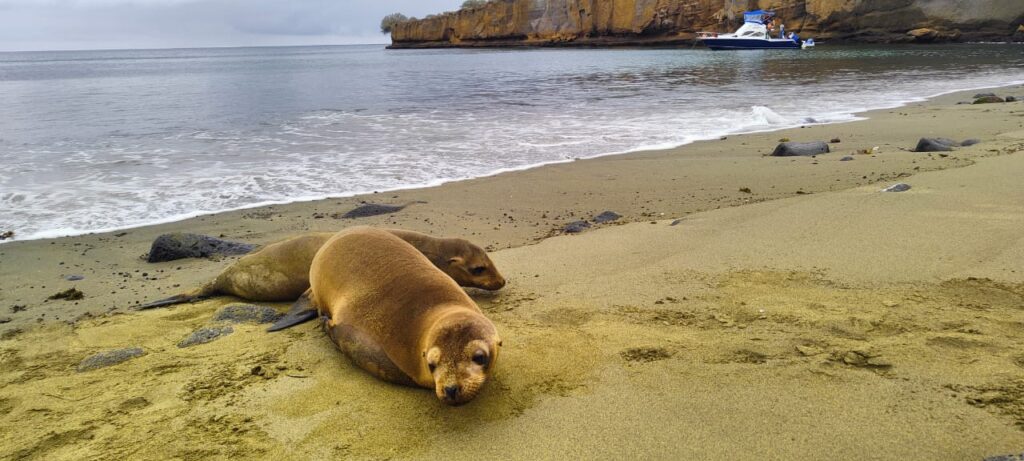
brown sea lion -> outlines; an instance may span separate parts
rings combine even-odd
[[[295,300],[309,288],[309,269],[315,253],[336,233],[326,232],[305,234],[274,243],[240,259],[225,269],[212,281],[192,291],[141,305],[137,309],[147,309],[200,300],[219,295],[231,295],[251,301],[267,301],[274,302]],[[483,249],[463,239],[455,238],[438,238],[417,232],[397,229],[384,229],[405,240],[419,250],[434,264],[462,286],[494,290],[502,288],[506,282]]]
[[[342,351],[358,366],[386,381],[434,389],[437,398],[450,405],[464,404],[475,397],[495,364],[501,343],[495,327],[474,302],[456,283],[410,244],[389,232],[368,227],[357,227],[344,230],[332,237],[314,257],[310,271],[311,289],[304,295],[321,316],[325,330]]]

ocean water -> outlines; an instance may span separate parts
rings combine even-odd
[[[728,134],[851,120],[858,111],[896,106],[950,91],[1024,83],[1024,47],[1012,45],[960,45],[952,46],[819,47],[811,51],[712,52],[701,49],[384,50],[381,46],[359,46],[0,53],[0,230],[15,230],[17,239],[32,239],[132,227],[231,209],[428,185],[578,158],[681,145]]]

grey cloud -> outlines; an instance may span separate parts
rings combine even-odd
[[[384,43],[388,38],[378,32],[380,18],[389,13],[400,12],[410,16],[420,16],[456,9],[462,0],[289,0],[0,0],[0,50],[237,46],[366,43]]]

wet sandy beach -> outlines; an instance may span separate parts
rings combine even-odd
[[[591,159],[424,189],[239,211],[115,233],[0,245],[0,369],[0,456],[15,459],[216,459],[245,457],[291,459],[566,458],[727,459],[753,455],[767,459],[976,459],[1024,451],[1024,186],[1024,104],[956,105],[974,92],[867,114],[867,121],[739,136],[669,150]],[[262,245],[306,230],[334,230],[356,224],[383,225],[468,238],[486,247],[510,283],[500,293],[470,292],[501,332],[505,346],[493,378],[476,400],[460,408],[443,407],[428,391],[385,384],[354,367],[312,322],[277,334],[265,333],[266,324],[214,321],[217,311],[241,301],[229,297],[140,313],[130,307],[207,281],[234,258],[148,264],[141,257],[158,234],[184,230]],[[792,158],[766,157],[782,137],[800,141],[840,139],[829,155]],[[979,138],[982,143],[940,155],[910,152],[920,137]],[[395,214],[346,221],[330,217],[362,202],[397,204],[420,201]],[[82,360],[98,352],[139,347],[142,355],[110,367],[78,372]],[[576,235],[559,235],[562,226],[609,209],[624,217]],[[177,344],[200,327],[228,327],[232,332],[208,343],[182,348]],[[85,294],[80,301],[45,301],[48,296],[74,286]],[[913,187],[899,194],[878,191],[899,181]],[[998,93],[1024,94],[1024,87],[1012,87]],[[288,303],[265,304],[283,312]]]

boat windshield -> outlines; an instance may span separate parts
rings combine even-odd
[[[767,29],[764,25],[755,23],[746,23],[735,32],[735,35],[739,37],[757,37],[761,38],[765,37],[767,33]]]

